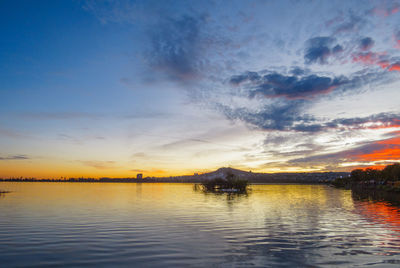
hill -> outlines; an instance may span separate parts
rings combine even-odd
[[[241,170],[228,167],[222,167],[217,170],[207,173],[197,175],[183,176],[172,177],[164,178],[158,178],[157,181],[164,181],[168,178],[168,181],[187,182],[199,182],[203,180],[213,179],[219,177],[225,178],[226,174],[231,173],[240,178],[246,179],[252,183],[318,183],[329,182],[339,177],[344,177],[349,176],[349,172],[313,172],[291,173],[261,173],[249,172]]]

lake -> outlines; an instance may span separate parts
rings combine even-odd
[[[0,189],[13,192],[0,195],[0,267],[47,266],[69,266],[172,267],[380,267],[398,267],[400,263],[400,209],[384,201],[377,202],[353,198],[351,191],[338,189],[323,185],[252,185],[248,195],[235,195],[206,193],[195,191],[192,184],[142,183],[24,183],[0,182]]]

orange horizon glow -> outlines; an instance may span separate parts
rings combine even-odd
[[[383,145],[384,145],[384,148],[373,151],[374,152],[364,154],[357,156],[358,160],[363,161],[373,161],[394,160],[399,160],[400,158],[400,137],[394,137],[396,138],[391,138],[389,139],[376,142],[376,144]]]

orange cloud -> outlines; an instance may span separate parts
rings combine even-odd
[[[386,139],[388,140],[379,141],[375,143],[377,145],[377,149],[371,152],[363,154],[357,156],[357,160],[362,161],[374,161],[395,160],[400,160],[400,137],[394,137],[396,138]]]
[[[400,64],[398,63],[391,65],[388,70],[391,71],[400,71]]]
[[[387,8],[385,7],[377,7],[372,10],[372,12],[376,15],[380,16],[387,17],[391,15],[395,14],[400,11],[399,6],[400,5],[396,4],[392,6]]]
[[[400,49],[400,32],[395,33],[397,34],[393,34],[393,39],[396,44],[394,46],[395,48]]]
[[[396,128],[400,128],[400,120],[398,119],[393,119],[393,121],[389,122],[377,122],[381,124],[378,124],[372,125],[365,127],[361,127],[358,129],[379,129]]]
[[[400,63],[398,63],[390,64],[388,60],[381,59],[383,58],[381,57],[387,54],[385,53],[379,53],[369,52],[367,53],[362,53],[355,55],[353,55],[353,62],[358,62],[362,63],[366,65],[375,65],[379,66],[383,69],[390,71],[400,71]]]

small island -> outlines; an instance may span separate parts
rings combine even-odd
[[[247,190],[248,184],[249,186],[248,180],[240,178],[236,176],[232,173],[228,172],[225,177],[226,178],[218,177],[202,181],[201,184],[202,189],[207,192],[216,192],[241,193],[245,193]]]

